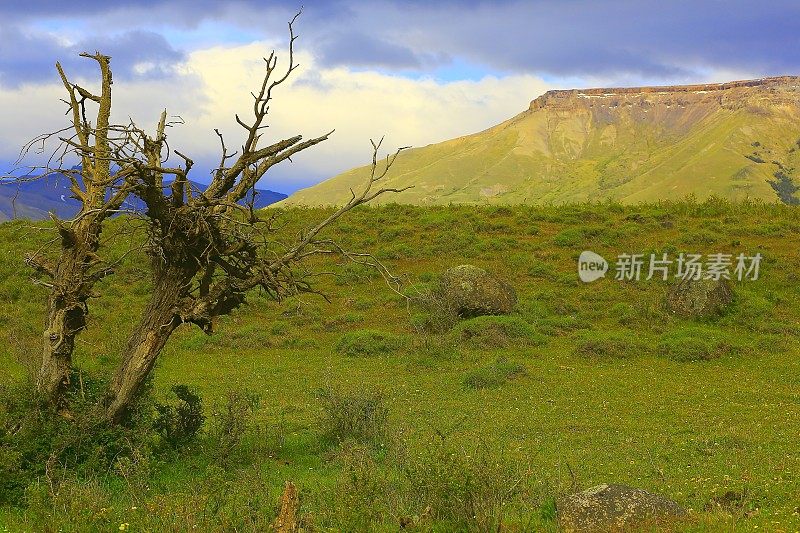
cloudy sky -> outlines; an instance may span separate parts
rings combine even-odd
[[[367,161],[371,153],[369,139],[387,135],[386,147],[428,144],[487,128],[525,109],[532,99],[551,88],[714,82],[800,72],[800,3],[795,0],[748,1],[738,0],[538,0],[516,1],[327,0],[307,2],[297,23],[299,71],[275,96],[267,137],[314,136],[336,128],[333,138],[274,170],[259,186],[288,193]],[[116,119],[132,118],[151,129],[163,107],[187,122],[170,132],[170,144],[196,159],[197,181],[207,181],[209,170],[216,164],[218,141],[212,129],[220,128],[230,145],[237,145],[242,135],[232,116],[250,109],[250,95],[264,72],[262,57],[274,49],[281,55],[287,45],[287,22],[301,6],[301,1],[237,0],[72,0],[0,0],[0,174],[11,167],[21,145],[35,134],[65,126],[63,95],[53,64],[59,59],[73,79],[94,86],[94,62],[77,57],[78,52],[98,50],[112,57]]]

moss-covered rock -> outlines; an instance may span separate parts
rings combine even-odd
[[[449,269],[442,275],[438,289],[438,295],[449,308],[460,317],[465,318],[487,315],[501,315],[510,313],[513,309],[517,302],[516,292],[509,284],[478,267],[471,265],[461,265]]]
[[[702,279],[698,280],[688,278],[682,279],[670,288],[667,294],[666,305],[670,313],[686,318],[703,318],[722,314],[733,299],[733,293],[730,283],[726,280]]]
[[[667,498],[639,489],[619,484],[603,484],[563,498],[556,503],[559,526],[562,531],[587,533],[592,532],[627,531],[649,531],[659,526],[665,526],[684,516],[687,512],[675,502]]]

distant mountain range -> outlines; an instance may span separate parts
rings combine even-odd
[[[0,221],[9,220],[15,218],[24,218],[36,220],[47,218],[50,211],[55,212],[60,218],[71,218],[79,210],[79,202],[70,196],[68,179],[62,175],[54,174],[47,177],[30,181],[8,182],[0,181]],[[285,194],[267,190],[257,190],[254,206],[258,208],[262,208],[286,198]],[[143,210],[143,204],[137,197],[131,197],[127,205],[130,209]],[[192,181],[193,186],[202,190],[206,186]]]
[[[482,132],[403,152],[383,184],[395,188],[414,186],[405,192],[380,196],[377,201],[424,205],[456,203],[477,204],[567,203],[609,199],[629,203],[679,198],[692,194],[701,199],[714,195],[731,199],[751,198],[797,204],[800,181],[800,77],[786,76],[719,84],[550,91],[535,99],[523,113]],[[351,189],[361,186],[369,175],[369,165],[351,170],[292,195],[279,205],[318,205],[341,204],[349,198]]]

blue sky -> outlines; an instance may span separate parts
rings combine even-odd
[[[310,136],[337,128],[332,140],[273,172],[262,187],[290,192],[368,160],[370,138],[387,134],[387,146],[422,145],[487,128],[525,109],[531,100],[549,88],[711,82],[800,72],[800,2],[723,0],[657,2],[648,0],[417,1],[368,1],[331,0],[308,3],[297,25],[300,71],[276,98],[269,133],[277,137],[300,133]],[[116,116],[151,123],[163,106],[186,119],[186,125],[173,132],[172,145],[183,146],[198,162],[198,181],[216,162],[217,144],[213,129],[219,126],[234,144],[239,134],[232,122],[233,113],[248,109],[249,91],[259,79],[259,59],[273,48],[280,54],[286,46],[286,23],[299,7],[299,2],[247,0],[223,2],[210,0],[32,1],[0,3],[0,156],[0,161],[13,161],[20,145],[34,135],[63,125],[61,97],[53,62],[60,59],[71,76],[91,84],[95,74],[92,63],[77,57],[78,52],[99,50],[113,56]]]

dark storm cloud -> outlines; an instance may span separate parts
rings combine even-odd
[[[335,66],[384,67],[406,69],[422,68],[432,59],[426,54],[419,55],[406,46],[389,42],[377,36],[372,36],[361,33],[337,33],[326,38],[317,43],[318,58],[323,64]]]
[[[5,20],[25,20],[43,18],[74,18],[101,17],[105,15],[122,12],[135,12],[162,11],[166,8],[177,15],[171,22],[177,25],[209,18],[215,18],[231,8],[245,8],[255,15],[260,12],[279,8],[298,11],[305,2],[290,0],[114,0],[76,0],[69,2],[58,0],[33,0],[18,2],[12,1],[0,2],[0,15]],[[346,11],[348,2],[344,0],[318,0],[313,2],[312,11],[321,11],[331,13],[331,10]],[[150,20],[144,22],[157,23],[164,22]]]
[[[616,0],[607,2],[570,1],[564,2],[543,2],[509,5],[504,9],[478,7],[476,16],[460,17],[460,21],[445,26],[446,14],[434,15],[434,24],[439,21],[442,30],[428,33],[427,46],[451,47],[480,62],[508,70],[542,72],[564,76],[599,76],[627,72],[649,76],[680,77],[705,68],[746,70],[766,74],[800,70],[800,2],[778,1],[758,4],[742,0],[681,1],[665,2]]]
[[[78,53],[99,51],[112,57],[116,76],[123,78],[143,78],[164,77],[170,75],[169,67],[183,58],[183,54],[171,47],[164,37],[152,32],[135,30],[111,37],[94,37],[82,40],[75,44],[66,45],[50,34],[24,32],[14,27],[0,27],[0,86],[15,87],[28,83],[57,80],[54,62],[59,60],[70,75],[94,75],[97,65],[89,60],[78,57]],[[138,72],[133,69],[138,65],[148,65],[147,69]]]
[[[650,0],[548,0],[508,1],[351,0],[323,0],[308,4],[299,25],[303,49],[313,52],[322,65],[374,66],[391,69],[431,71],[449,58],[497,72],[519,72],[560,77],[608,78],[622,75],[668,81],[696,79],[714,71],[728,70],[757,75],[800,72],[800,1],[784,0],[757,3],[751,0],[674,0],[669,2]],[[203,20],[220,20],[272,38],[285,30],[285,20],[300,6],[299,0],[240,0],[225,2],[206,0],[93,0],[64,3],[54,0],[33,0],[0,6],[2,19],[21,26],[41,20],[112,21],[125,26],[119,31],[141,29],[152,23],[166,36],[171,27],[193,26]],[[43,75],[33,72],[41,55],[51,59],[55,44],[40,42],[39,50],[27,51],[33,62],[8,56],[5,41],[0,52],[0,75],[6,80]],[[152,40],[150,46],[168,53],[171,49]],[[145,20],[149,12],[162,14]]]

